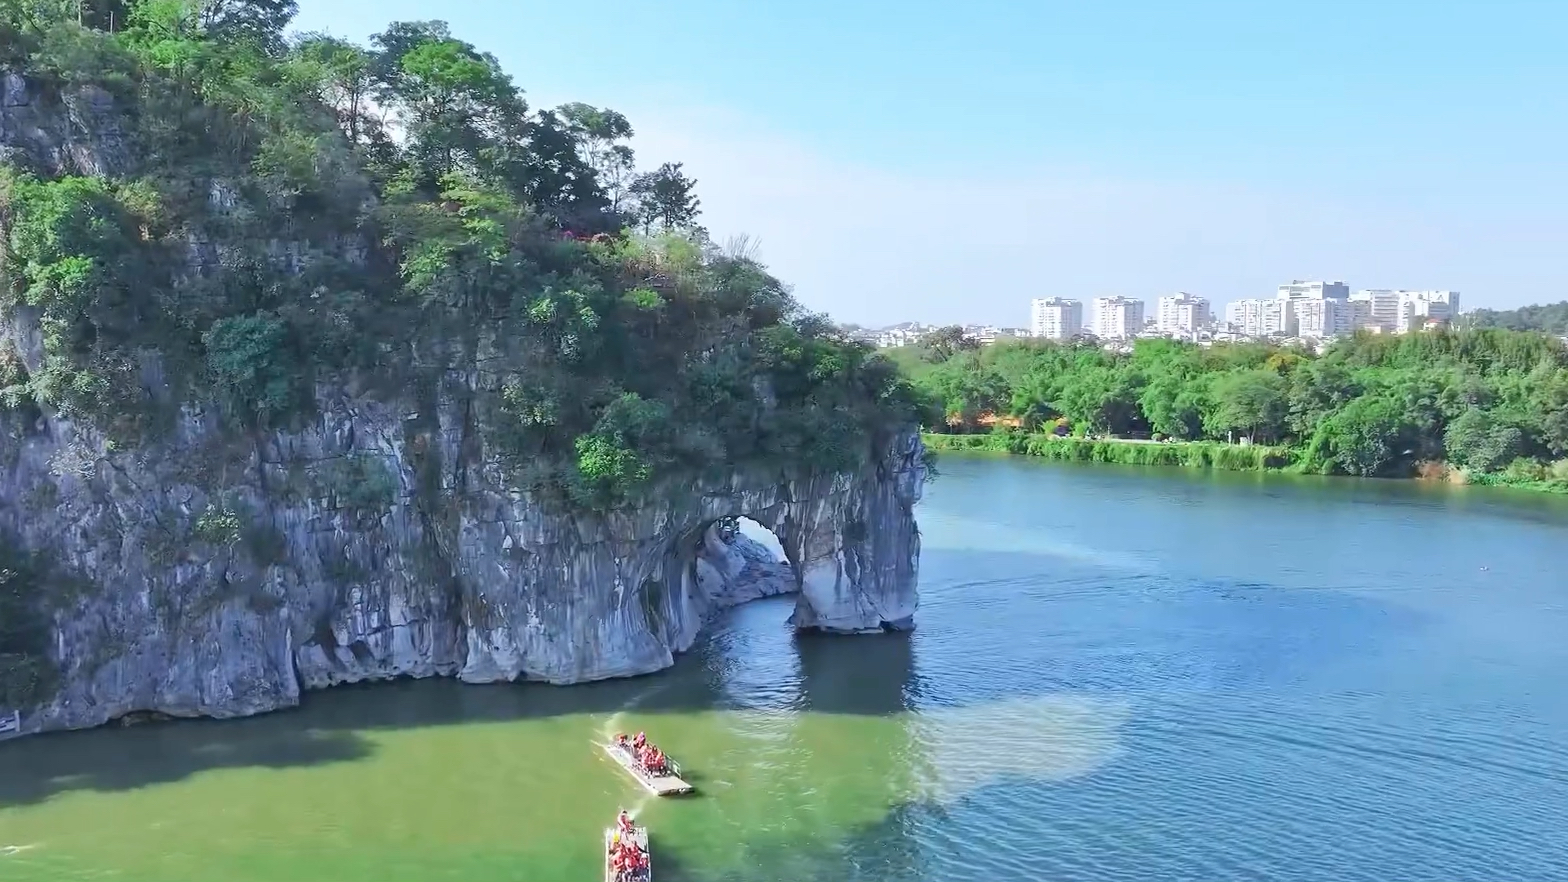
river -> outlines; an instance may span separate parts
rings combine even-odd
[[[580,687],[404,682],[313,693],[299,710],[235,722],[197,721],[47,736],[0,744],[0,879],[27,882],[112,879],[118,882],[544,882],[600,879],[600,831],[624,804],[651,828],[658,882],[1126,880],[1293,880],[1435,882],[1568,880],[1568,501],[1517,493],[1396,483],[1069,465],[949,455],[923,506],[922,604],[915,634],[851,638],[798,637],[785,627],[789,600],[763,601],[734,611],[668,673]],[[698,796],[657,802],[644,797],[592,747],[607,732],[642,728],[692,770]]]

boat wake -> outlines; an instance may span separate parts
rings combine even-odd
[[[37,844],[31,844],[27,845],[14,845],[0,846],[0,857],[7,857],[16,855],[38,848]]]
[[[627,714],[647,699],[667,689],[671,685],[667,682],[652,684],[626,701],[621,708],[606,718],[600,733],[603,742],[608,743],[613,739],[614,734],[622,730],[621,726]]]
[[[636,822],[642,813],[656,797],[648,793],[642,793],[629,805],[622,805],[620,808],[625,811],[632,821]]]
[[[616,733],[621,731],[620,726],[626,714],[626,710],[622,710],[616,712],[606,719],[600,731],[598,740],[602,743],[608,743],[612,741]]]

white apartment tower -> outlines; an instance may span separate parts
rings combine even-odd
[[[1296,300],[1303,299],[1331,299],[1348,300],[1350,293],[1347,283],[1340,281],[1331,282],[1294,280],[1279,286],[1277,294],[1278,299]]]
[[[1411,330],[1419,330],[1427,320],[1450,321],[1459,311],[1459,291],[1422,291],[1383,289],[1366,289],[1355,292],[1350,299],[1355,315],[1354,327],[1358,329],[1375,329],[1385,332],[1405,333]]]
[[[1400,291],[1400,305],[1398,319],[1395,330],[1400,333],[1421,329],[1427,320],[1435,320],[1441,322],[1450,322],[1459,310],[1459,291]]]
[[[1079,333],[1082,328],[1082,303],[1076,300],[1052,297],[1033,299],[1031,303],[1030,333],[1033,337],[1056,340],[1070,339]]]
[[[1225,305],[1224,320],[1229,329],[1233,332],[1250,336],[1254,336],[1259,334],[1258,328],[1260,324],[1259,306],[1263,301],[1256,299],[1244,299],[1229,302]]]
[[[1401,292],[1387,289],[1364,289],[1351,294],[1350,301],[1353,311],[1353,322],[1356,330],[1379,330],[1383,332],[1394,332],[1399,324]]]
[[[1181,292],[1171,296],[1161,297],[1158,302],[1157,326],[1159,331],[1166,334],[1185,336],[1193,336],[1210,322],[1210,307],[1206,299]]]
[[[1312,339],[1324,339],[1351,332],[1355,329],[1354,320],[1355,310],[1349,300],[1337,298],[1305,298],[1285,302],[1294,312],[1297,336]]]
[[[1095,298],[1094,303],[1094,319],[1093,330],[1100,337],[1106,339],[1127,339],[1135,336],[1143,329],[1145,303],[1140,299],[1115,296],[1117,297]]]
[[[1226,321],[1235,332],[1248,336],[1258,337],[1275,336],[1295,336],[1297,329],[1296,315],[1293,301],[1281,298],[1256,298],[1230,302],[1226,307]]]

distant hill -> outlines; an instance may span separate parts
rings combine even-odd
[[[1485,328],[1489,327],[1540,331],[1559,335],[1568,334],[1568,301],[1552,304],[1526,306],[1511,310],[1478,309],[1464,315],[1462,322],[1463,327]]]

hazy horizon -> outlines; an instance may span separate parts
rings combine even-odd
[[[622,111],[632,120],[640,165],[679,160],[698,182],[704,224],[718,240],[745,233],[759,243],[760,256],[806,305],[846,322],[880,326],[897,322],[1025,324],[1033,296],[1158,298],[1182,290],[1215,303],[1270,295],[1290,279],[1335,279],[1361,287],[1459,290],[1466,310],[1562,301],[1568,272],[1558,256],[1568,225],[1568,161],[1562,157],[1568,64],[1552,38],[1568,25],[1568,3],[1502,2],[1457,9],[1411,4],[1318,3],[1301,10],[1215,2],[1169,7],[1149,1],[1043,10],[1026,3],[935,4],[719,3],[712,0],[594,4],[591,15],[566,4],[389,0],[302,0],[296,27],[362,40],[394,20],[447,19],[454,35],[496,55],[536,108],[577,100]]]

